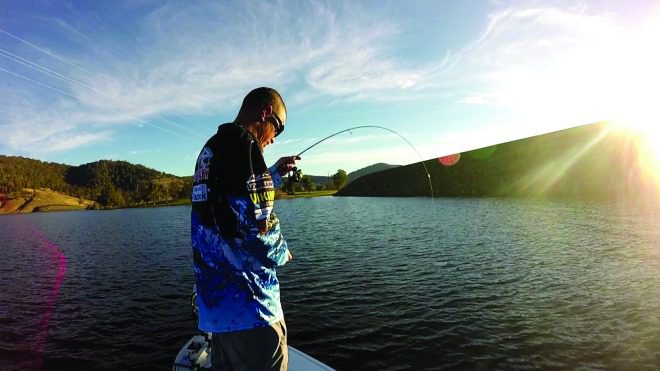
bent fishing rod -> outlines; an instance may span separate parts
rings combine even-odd
[[[295,156],[299,157],[306,152],[311,149],[325,141],[333,137],[343,133],[358,129],[369,128],[375,128],[385,130],[392,133],[396,135],[402,139],[412,148],[419,158],[423,166],[426,173],[429,186],[431,193],[432,202],[434,198],[434,192],[431,180],[430,174],[424,160],[420,154],[411,142],[401,134],[393,130],[386,127],[375,125],[363,125],[361,126],[357,126],[342,130],[334,133],[318,141],[306,148]]]

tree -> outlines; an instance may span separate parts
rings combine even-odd
[[[102,188],[101,192],[97,200],[100,204],[106,207],[121,207],[125,206],[125,200],[120,190],[117,189],[111,185],[108,184]]]
[[[342,170],[343,169],[338,169],[336,173],[331,177],[333,184],[334,188],[338,190],[342,188],[346,183],[348,178],[346,171]]]
[[[175,180],[171,180],[169,184],[167,186],[169,198],[177,198],[178,196],[181,192],[183,188],[184,184],[182,181]]]
[[[314,189],[314,184],[313,179],[311,176],[307,175],[303,175],[301,182],[302,187],[308,192],[309,192]]]
[[[154,183],[152,188],[151,193],[149,196],[150,201],[156,202],[156,201],[160,202],[167,199],[168,195],[167,196],[167,191],[165,187],[162,183]]]
[[[140,180],[137,184],[137,188],[136,192],[139,204],[141,202],[147,203],[151,201],[150,195],[152,194],[154,186],[151,180]]]
[[[184,199],[190,199],[191,197],[192,190],[193,184],[193,179],[190,175],[189,177],[185,177],[181,178],[183,182],[182,188],[177,197],[177,198]]]
[[[122,193],[119,189],[112,187],[110,190],[108,201],[108,204],[113,207],[121,207],[125,206],[126,203]]]

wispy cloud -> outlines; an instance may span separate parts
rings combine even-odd
[[[11,84],[11,90],[2,90],[0,127],[6,133],[1,145],[7,149],[34,152],[47,148],[65,150],[110,139],[119,126],[131,122],[190,139],[198,137],[188,129],[164,118],[171,114],[212,114],[236,110],[243,93],[258,85],[273,85],[291,91],[289,104],[301,106],[309,102],[364,101],[409,101],[422,97],[452,96],[458,105],[502,107],[520,111],[525,119],[543,112],[562,112],[562,117],[574,116],[575,124],[599,113],[599,99],[607,100],[603,77],[628,65],[622,58],[612,59],[612,45],[624,47],[626,30],[611,14],[590,14],[588,7],[560,8],[555,7],[511,8],[492,13],[481,37],[461,49],[435,51],[444,58],[421,62],[408,59],[398,52],[407,29],[394,17],[372,12],[359,4],[317,1],[288,3],[254,1],[200,2],[192,3],[172,1],[127,22],[125,27],[110,27],[111,19],[127,9],[118,8],[114,15],[90,14],[71,7],[68,18],[43,17],[41,25],[62,42],[43,45],[52,39],[27,40],[7,30],[0,31],[0,40],[9,41],[3,48],[24,62],[6,54],[0,67],[12,73],[31,77],[32,83],[0,70],[0,82]]]
[[[19,142],[23,139],[23,145],[29,148],[34,148],[31,152],[38,154],[43,154],[51,152],[64,151],[76,148],[82,146],[87,146],[109,140],[112,134],[110,131],[104,131],[93,133],[81,133],[77,131],[63,131],[55,134],[47,138],[49,145],[45,147],[39,147],[37,146],[45,140],[42,138],[35,139],[30,137],[24,138],[17,138]]]
[[[101,35],[83,32],[91,25],[82,18],[90,16],[77,12],[74,20],[44,19],[54,33],[62,35],[79,48],[75,53],[80,59],[65,57],[45,46],[35,44],[4,30],[2,35],[23,43],[21,52],[13,53],[23,65],[5,64],[33,80],[21,87],[47,99],[37,99],[27,111],[12,103],[2,108],[7,118],[0,125],[12,127],[6,146],[28,150],[45,147],[59,148],[49,137],[35,138],[26,144],[27,131],[39,132],[46,125],[71,133],[92,123],[111,126],[129,121],[159,120],[158,115],[181,112],[194,113],[211,113],[223,107],[237,105],[237,93],[265,83],[280,86],[290,85],[292,80],[302,85],[298,97],[314,95],[376,97],[388,90],[415,89],[435,66],[404,69],[390,54],[389,40],[400,32],[396,23],[371,16],[349,4],[336,6],[322,2],[300,3],[295,12],[285,6],[260,2],[212,3],[204,2],[189,6],[171,1],[139,21],[136,35],[120,42],[107,40],[99,46]],[[52,115],[61,116],[73,110],[78,114],[66,116],[66,122],[53,122]],[[121,29],[112,31],[122,36]]]

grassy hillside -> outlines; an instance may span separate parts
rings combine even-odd
[[[438,159],[424,161],[430,174],[435,196],[460,197],[545,197],[590,200],[642,200],[649,196],[654,197],[658,192],[657,186],[648,180],[641,170],[635,149],[634,139],[604,123],[597,123],[497,145],[463,153],[457,163],[452,166],[443,166]],[[361,177],[340,191],[339,196],[431,196],[426,173],[421,162]]]
[[[21,213],[29,213],[35,211],[52,211],[75,210],[81,210],[99,207],[95,202],[85,199],[68,196],[51,190],[46,188],[36,189],[30,189],[26,188],[20,192],[16,193],[14,197],[0,204],[0,214]]]

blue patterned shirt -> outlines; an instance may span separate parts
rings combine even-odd
[[[230,332],[268,326],[284,318],[280,301],[280,290],[275,268],[286,263],[288,258],[288,246],[282,236],[278,219],[273,211],[275,187],[282,183],[278,172],[266,167],[257,141],[243,128],[234,124],[224,124],[219,127],[218,131],[206,144],[200,153],[195,170],[192,196],[191,235],[194,268],[198,297],[200,330],[208,332]]]

